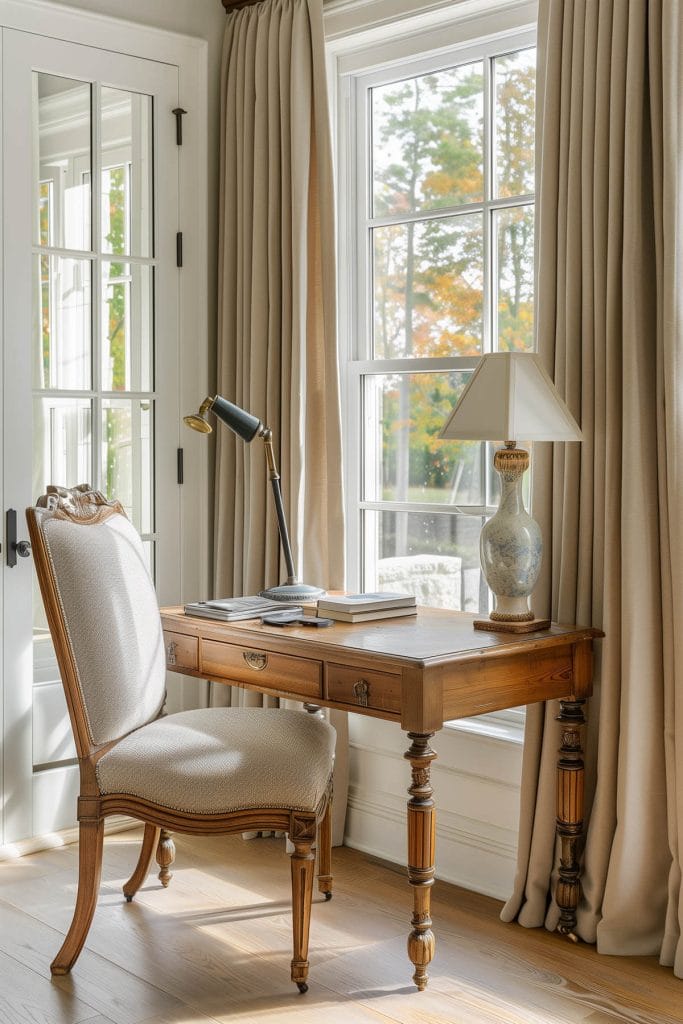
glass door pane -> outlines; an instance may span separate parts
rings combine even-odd
[[[150,392],[152,387],[154,314],[153,306],[154,292],[154,267],[130,262],[102,261],[101,298],[102,390],[112,392],[139,391]]]
[[[153,177],[152,142],[153,115],[152,97],[111,88],[101,88],[100,97],[101,177],[101,217],[102,251],[106,253],[147,257],[153,256],[153,222],[152,183]]]
[[[34,122],[37,138],[34,186],[34,239],[40,245],[87,251],[91,248],[91,193],[90,182],[91,160],[91,84],[54,75],[36,72],[33,76],[34,90]]]
[[[89,259],[77,259],[51,254],[47,251],[34,257],[34,303],[33,380],[34,388],[40,390],[89,390],[91,386],[91,322],[92,312],[91,279],[92,265]]]

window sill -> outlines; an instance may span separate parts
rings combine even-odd
[[[509,743],[522,746],[524,741],[525,719],[524,709],[513,709],[515,710],[450,721],[444,724],[444,729],[467,734],[499,742]]]

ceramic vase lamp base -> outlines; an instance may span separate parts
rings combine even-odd
[[[540,528],[523,506],[522,478],[529,465],[529,452],[517,448],[514,441],[508,441],[505,448],[495,451],[494,466],[501,478],[501,497],[497,512],[482,528],[480,546],[482,571],[495,597],[495,608],[488,619],[476,619],[473,624],[476,630],[521,634],[549,629],[550,619],[537,619],[529,606],[529,597],[537,581],[541,565],[542,541]]]

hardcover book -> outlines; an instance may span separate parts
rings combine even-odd
[[[411,607],[417,606],[415,596],[407,593],[377,592],[339,596],[329,596],[318,601],[319,610],[326,613],[335,610],[349,612],[364,612]]]
[[[417,607],[399,607],[394,608],[359,611],[346,611],[334,609],[325,609],[325,615],[329,618],[342,622],[355,623],[366,622],[388,618],[392,618],[413,616],[417,615]]]

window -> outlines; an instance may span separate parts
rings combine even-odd
[[[481,525],[497,501],[497,482],[486,443],[438,441],[438,433],[483,352],[505,349],[528,350],[533,347],[534,145],[535,53],[530,35],[518,34],[511,38],[350,76],[341,174],[343,202],[341,232],[349,259],[341,258],[342,339],[349,339],[344,378],[349,544],[348,584],[354,588],[404,590],[415,593],[422,604],[480,612],[488,607],[488,590],[480,572],[478,546]]]

